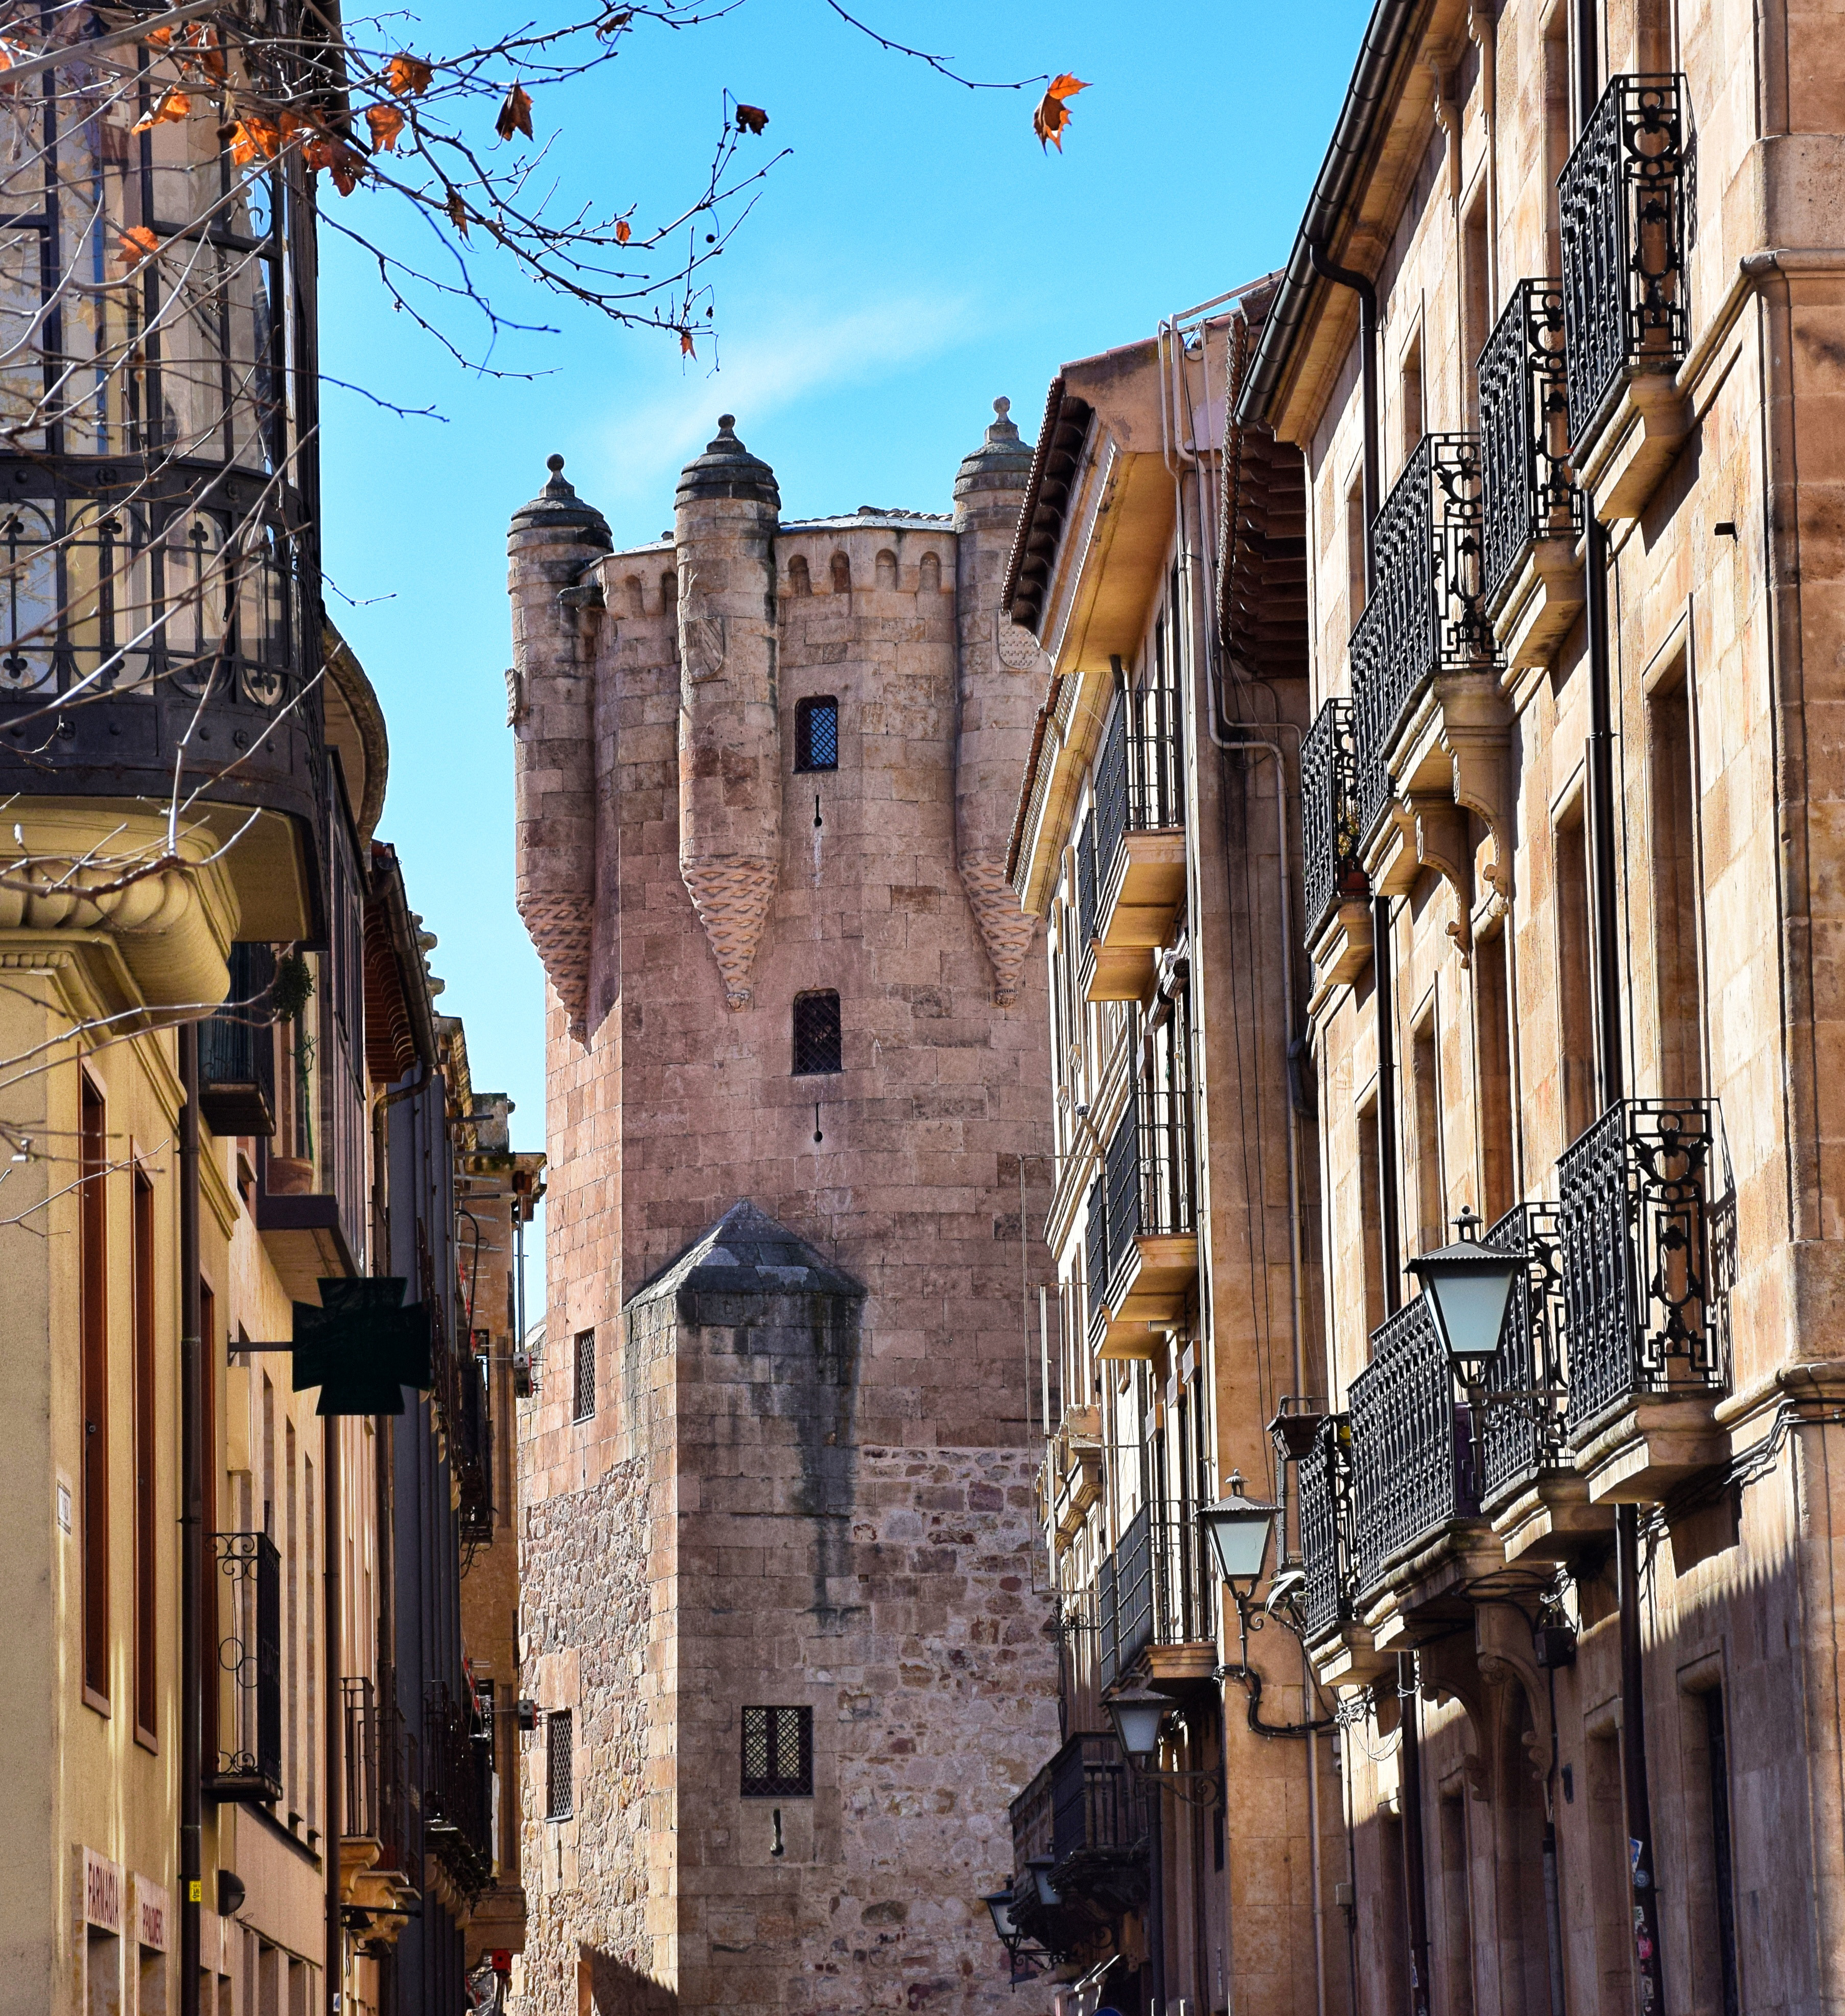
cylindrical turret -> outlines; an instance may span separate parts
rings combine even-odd
[[[1043,657],[1029,633],[1014,626],[1000,608],[1002,584],[1034,453],[1009,419],[1009,400],[1001,398],[981,447],[962,461],[955,485],[958,639],[956,832],[958,869],[993,971],[996,1003],[1009,1007],[1016,999],[1035,925],[1006,879],[1005,867],[1018,779],[1029,756]]]
[[[515,663],[509,678],[509,722],[516,734],[516,898],[519,909],[575,1035],[585,1038],[595,891],[595,822],[593,715],[593,632],[577,589],[587,568],[613,545],[606,521],[563,477],[563,457],[549,457],[550,477],[540,494],[513,515],[508,542]]]
[[[681,680],[679,723],[679,855],[682,874],[718,963],[728,1007],[739,1010],[750,1005],[750,977],[775,892],[779,863],[782,787],[776,656],[775,541],[781,502],[771,468],[745,449],[726,414],[713,441],[683,471],[675,497]]]

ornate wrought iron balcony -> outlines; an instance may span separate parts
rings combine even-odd
[[[1390,798],[1388,762],[1397,734],[1437,675],[1492,669],[1498,664],[1492,630],[1485,610],[1482,570],[1481,463],[1478,437],[1469,433],[1425,435],[1380,509],[1373,530],[1376,586],[1353,633],[1350,646],[1356,773],[1355,812],[1361,839],[1372,830]]]
[[[1394,1561],[1430,1539],[1451,1522],[1477,1518],[1480,1497],[1474,1474],[1469,1409],[1455,1399],[1453,1374],[1423,1297],[1417,1297],[1372,1334],[1372,1362],[1353,1381],[1350,1393],[1354,1566],[1360,1594],[1375,1588]]]
[[[1325,1416],[1296,1467],[1300,1540],[1307,1582],[1303,1605],[1304,1637],[1310,1645],[1322,1640],[1353,1619],[1356,1580],[1351,1543],[1351,1438],[1348,1416]]]
[[[1715,1100],[1630,1100],[1614,1104],[1566,1150],[1559,1162],[1561,1276],[1568,1345],[1568,1428],[1578,1442],[1628,1404],[1646,1395],[1705,1400],[1728,1391],[1730,1377],[1729,1287],[1735,1274],[1735,1197]]]
[[[344,1796],[341,1831],[344,1839],[376,1843],[377,1853],[365,1867],[368,1874],[390,1872],[408,1879],[412,1888],[420,1880],[422,1859],[416,1827],[418,1815],[413,1795],[415,1739],[405,1728],[388,1683],[381,1692],[368,1676],[343,1678]]]
[[[1099,1346],[1105,1355],[1149,1355],[1149,1324],[1178,1319],[1196,1281],[1196,1179],[1191,1096],[1185,1089],[1137,1081],[1107,1144],[1100,1183],[1092,1192],[1089,1246],[1091,1313],[1106,1332]]]
[[[1010,1805],[1014,1856],[1012,1887],[1014,1922],[1048,1953],[1065,1957],[1082,1951],[1107,1928],[1108,1921],[1145,1904],[1148,1890],[1148,1841],[1145,1802],[1113,1733],[1082,1733],[1072,1735]],[[1037,1872],[1047,1867],[1059,1903],[1046,1906],[1038,1892]]]
[[[1502,1251],[1526,1252],[1530,1265],[1512,1289],[1498,1355],[1484,1366],[1480,1383],[1487,1395],[1510,1396],[1485,1408],[1479,1437],[1482,1498],[1490,1503],[1552,1473],[1570,1470],[1564,1409],[1563,1318],[1559,1206],[1542,1201],[1515,1207],[1486,1231],[1483,1243]]]
[[[1112,1687],[1149,1648],[1211,1646],[1210,1664],[1214,1663],[1217,1615],[1217,1582],[1196,1523],[1178,1505],[1149,1501],[1142,1504],[1099,1570],[1095,1587],[1100,1685]]]
[[[469,1703],[451,1697],[446,1686],[432,1683],[426,1690],[424,1721],[426,1765],[423,1810],[427,1851],[440,1860],[459,1888],[473,1896],[491,1879],[495,1859],[491,1828],[492,1759],[491,1731],[480,1730]]]
[[[221,1801],[267,1804],[279,1799],[282,1792],[280,1554],[274,1542],[263,1532],[218,1532],[214,1537],[217,1575],[207,1598],[216,1604],[214,1636],[218,1636],[219,1687],[207,1696],[208,1795]]]
[[[1483,523],[1483,589],[1488,606],[1496,608],[1535,545],[1547,539],[1574,540],[1582,531],[1581,496],[1568,470],[1569,412],[1563,346],[1563,295],[1559,283],[1527,279],[1517,284],[1478,362]]]
[[[1615,76],[1591,114],[1558,181],[1563,269],[1563,301],[1570,438],[1578,455],[1599,427],[1617,387],[1631,371],[1671,372],[1685,355],[1689,341],[1687,251],[1690,154],[1685,114],[1685,86],[1682,75]]]
[[[1324,703],[1303,742],[1301,757],[1303,836],[1305,888],[1304,934],[1310,945],[1334,907],[1343,900],[1361,899],[1369,892],[1358,860],[1359,833],[1354,801],[1355,751],[1350,701],[1332,698]]]

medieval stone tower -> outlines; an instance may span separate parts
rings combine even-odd
[[[515,1986],[534,2011],[997,2011],[1007,2003],[1004,1957],[978,1899],[1010,1870],[1007,1803],[1055,1741],[1055,1647],[1031,1571],[1037,1287],[1048,1169],[1045,974],[1002,871],[1035,711],[1029,641],[998,618],[1000,581],[1031,459],[1002,403],[983,445],[960,466],[952,517],[889,510],[783,523],[774,473],[735,437],[730,417],[679,481],[673,535],[624,553],[560,473],[512,521],[519,904],[548,974],[548,1312],[540,1395],[521,1409],[523,1687],[544,1708],[523,1778],[531,1932]]]

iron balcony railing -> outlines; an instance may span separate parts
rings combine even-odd
[[[1099,1679],[1104,1689],[1113,1684],[1148,1647],[1214,1640],[1217,1625],[1216,1586],[1196,1521],[1174,1504],[1150,1501],[1143,1503],[1099,1571],[1096,1586]]]
[[[1099,882],[1105,887],[1112,875],[1117,848],[1128,832],[1177,831],[1185,826],[1183,756],[1177,691],[1165,684],[1153,683],[1138,688],[1124,688],[1117,696],[1096,766],[1095,787],[1095,862]]]
[[[1565,368],[1563,289],[1554,279],[1524,279],[1517,285],[1478,361],[1482,502],[1483,591],[1489,607],[1495,606],[1537,542],[1578,537],[1582,529],[1582,496],[1569,472],[1569,406]]]
[[[1730,1290],[1735,1273],[1735,1204],[1716,1101],[1646,1100],[1618,1101],[1566,1149],[1560,1161],[1560,1266],[1568,1346],[1568,1428],[1578,1437],[1613,1410],[1642,1395],[1717,1395],[1728,1390],[1731,1373]]]
[[[441,1862],[459,1888],[472,1896],[492,1878],[495,1858],[491,1834],[493,1750],[491,1727],[483,1729],[468,1699],[453,1697],[445,1685],[433,1683],[426,1687],[424,1711],[424,1757],[423,1816],[426,1847]]]
[[[1190,1096],[1184,1089],[1137,1082],[1106,1148],[1102,1179],[1105,1267],[1102,1297],[1096,1298],[1092,1280],[1092,1311],[1114,1295],[1140,1238],[1191,1235],[1196,1229],[1196,1189]]]
[[[451,1458],[459,1492],[459,1528],[462,1541],[478,1546],[491,1540],[493,1528],[491,1424],[485,1350],[487,1333],[480,1333],[481,1349],[458,1354],[457,1378],[451,1439]]]
[[[282,1793],[282,1639],[280,1556],[274,1541],[261,1532],[218,1532],[213,1538],[218,1578],[214,1587],[219,1642],[216,1756],[207,1790],[219,1800],[270,1804]]]
[[[1145,1802],[1112,1733],[1081,1733],[1070,1737],[1010,1805],[1014,1859],[1012,1883],[1015,1921],[1052,1953],[1071,1953],[1088,1944],[1112,1917],[1141,1906],[1145,1898],[1148,1845]],[[1039,1896],[1036,1877],[1048,1863],[1059,1902],[1047,1907]]]
[[[1049,1766],[1052,1822],[1052,1854],[1059,1865],[1087,1852],[1132,1850],[1142,1841],[1145,1831],[1142,1806],[1118,1744],[1113,1733],[1084,1733],[1070,1737]]]
[[[1482,1498],[1490,1500],[1571,1465],[1566,1445],[1559,1208],[1554,1202],[1540,1201],[1514,1207],[1485,1232],[1483,1243],[1502,1251],[1524,1253],[1528,1265],[1513,1287],[1497,1355],[1484,1366],[1480,1381],[1490,1401],[1478,1429]]]
[[[1690,220],[1692,149],[1687,128],[1685,84],[1681,74],[1620,75],[1612,78],[1558,178],[1563,263],[1563,304],[1571,444],[1579,452],[1599,425],[1613,391],[1630,370],[1671,370],[1685,357],[1689,340],[1687,243]]]
[[[1302,743],[1301,768],[1306,940],[1311,945],[1336,904],[1368,893],[1358,859],[1360,837],[1354,798],[1356,774],[1352,707],[1349,700],[1335,697],[1324,703]]]
[[[1373,529],[1375,585],[1350,642],[1358,831],[1362,840],[1380,819],[1390,797],[1388,759],[1397,733],[1437,673],[1485,669],[1497,664],[1496,646],[1485,607],[1482,573],[1480,454],[1476,435],[1453,433],[1424,435],[1380,509]]]
[[[1353,1381],[1349,1398],[1352,1458],[1353,1550],[1357,1586],[1361,1593],[1375,1587],[1391,1561],[1455,1521],[1478,1516],[1480,1496],[1474,1478],[1468,1407],[1456,1402],[1452,1371],[1423,1298],[1418,1296],[1372,1334],[1372,1362]]]
[[[1348,1417],[1329,1414],[1322,1420],[1307,1449],[1297,1463],[1297,1500],[1302,1564],[1307,1580],[1303,1598],[1303,1634],[1309,1644],[1324,1638],[1353,1619],[1356,1582],[1352,1552],[1351,1435]]]
[[[415,1740],[406,1728],[388,1685],[380,1692],[369,1676],[343,1678],[344,1780],[342,1833],[346,1838],[376,1840],[380,1846],[375,1867],[415,1877],[422,1863],[415,1839],[416,1802],[412,1797]]]
[[[238,1135],[271,1136],[275,1126],[275,1027],[270,995],[276,968],[274,952],[267,944],[237,943],[230,949],[230,990],[225,1004],[199,1024],[200,1108],[207,1125],[221,1137]]]

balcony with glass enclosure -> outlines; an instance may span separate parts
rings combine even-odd
[[[56,857],[77,851],[87,821],[110,821],[99,862],[121,873],[167,852],[165,813],[177,804],[184,880],[193,887],[219,943],[190,947],[167,992],[222,972],[222,940],[286,941],[316,936],[323,768],[311,327],[312,207],[296,158],[236,162],[203,93],[187,117],[153,121],[154,103],[180,81],[172,55],[140,43],[123,70],[70,64],[32,76],[0,102],[0,258],[6,272],[10,328],[0,388],[0,788],[17,803],[27,853]],[[30,9],[34,37],[75,34],[82,11]],[[304,45],[283,35],[276,61],[300,70]],[[286,95],[299,79],[254,79],[266,95]]]
[[[1685,77],[1678,74],[1627,75],[1612,77],[1557,180],[1563,260],[1562,295],[1571,454],[1577,476],[1605,520],[1635,517],[1677,453],[1692,423],[1689,405],[1676,380],[1689,345],[1689,239],[1692,212],[1693,146]]]
[[[1486,612],[1483,574],[1482,470],[1479,437],[1469,433],[1425,435],[1384,502],[1373,528],[1376,584],[1350,638],[1352,822],[1373,890],[1403,894],[1425,866],[1435,867],[1456,889],[1465,942],[1480,888],[1498,880],[1505,815],[1502,773],[1511,718],[1495,641]],[[1484,819],[1492,839],[1491,858],[1476,873],[1467,814]]]
[[[1483,589],[1498,643],[1513,670],[1548,664],[1583,607],[1585,591],[1579,546],[1583,529],[1581,497],[1569,469],[1569,408],[1564,355],[1563,290],[1555,280],[1527,279],[1516,285],[1478,362],[1482,499]]]
[[[1153,982],[1156,952],[1172,940],[1185,894],[1185,776],[1178,689],[1161,678],[1124,689],[1117,695],[1095,769],[1091,895],[1087,918],[1093,956],[1085,992],[1091,1000],[1142,1000]]]
[[[1634,1100],[1614,1103],[1566,1150],[1559,1162],[1560,1276],[1568,1344],[1568,1442],[1594,1503],[1654,1503],[1728,1457],[1728,1439],[1716,1415],[1732,1381],[1730,1303],[1735,1266],[1735,1197],[1716,1100]]]

